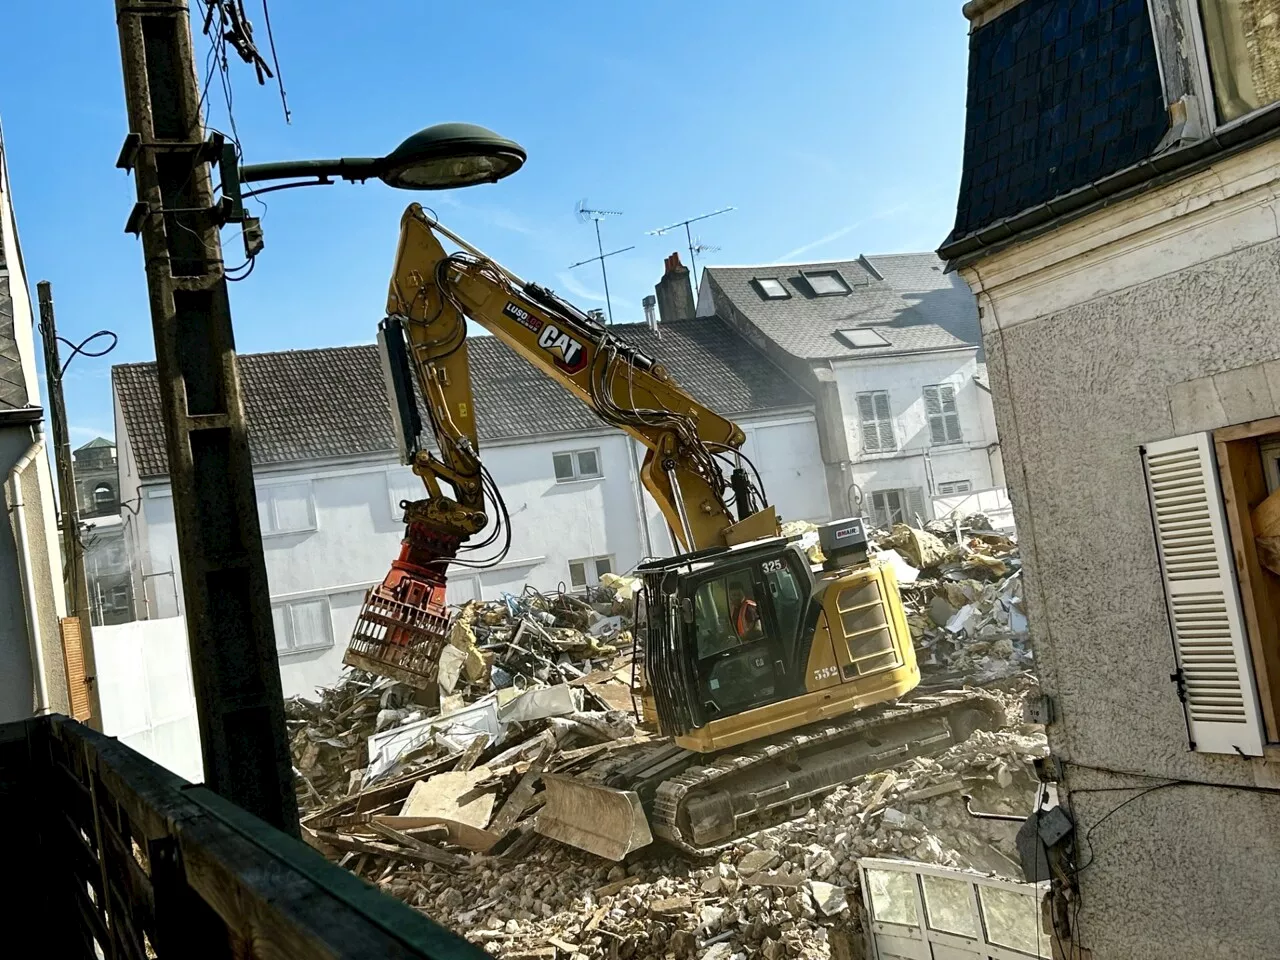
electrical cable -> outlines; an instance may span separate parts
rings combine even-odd
[[[267,0],[262,0],[264,22],[267,30],[268,40],[278,86],[286,124],[291,124],[291,116],[283,83],[282,73],[279,64],[268,7]]]
[[[59,335],[55,337],[57,341],[66,345],[71,348],[71,354],[62,364],[57,376],[60,382],[72,360],[78,355],[83,355],[87,357],[102,357],[114,350],[118,343],[118,336],[114,331],[103,329],[91,334],[84,338],[77,344]],[[86,349],[85,345],[100,337],[111,337],[111,343],[101,350],[93,351]]]

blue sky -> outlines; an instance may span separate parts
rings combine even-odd
[[[698,263],[749,264],[935,248],[948,231],[955,208],[963,133],[967,25],[957,0],[805,0],[787,5],[751,0],[446,4],[393,0],[355,4],[333,0],[271,0],[272,22],[294,122],[285,124],[275,86],[259,88],[246,64],[232,61],[233,112],[246,161],[381,154],[419,127],[447,120],[478,122],[524,144],[530,156],[524,169],[506,181],[459,191],[411,195],[376,183],[302,189],[269,195],[263,219],[266,247],[251,278],[230,288],[238,351],[247,352],[370,342],[382,313],[400,213],[415,198],[435,208],[444,222],[521,275],[551,287],[586,309],[604,305],[598,269],[566,267],[595,253],[594,232],[573,216],[578,200],[625,213],[604,223],[606,249],[636,246],[609,261],[615,321],[636,321],[668,254],[684,247],[683,234],[649,238],[644,231],[731,204],[737,210],[696,226],[702,241],[722,247]],[[73,340],[102,327],[119,333],[119,347],[106,358],[76,360],[65,382],[74,443],[112,432],[109,365],[154,357],[139,243],[121,231],[134,197],[132,180],[113,165],[126,129],[117,39],[110,0],[46,0],[8,5],[2,22],[11,42],[0,60],[0,109],[21,239],[30,279],[53,282],[60,332]],[[212,93],[210,125],[229,130],[226,105]],[[240,241],[230,229],[223,234],[228,262],[239,262]],[[260,0],[246,0],[264,46]]]

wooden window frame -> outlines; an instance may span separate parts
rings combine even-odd
[[[1260,438],[1280,433],[1280,416],[1221,428],[1212,432],[1220,478],[1230,543],[1235,563],[1242,610],[1267,742],[1273,744],[1280,742],[1280,578],[1263,567],[1259,561],[1251,517],[1252,510],[1268,496],[1259,443]]]

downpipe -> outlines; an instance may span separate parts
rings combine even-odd
[[[13,519],[17,556],[24,595],[27,628],[31,649],[32,666],[35,674],[36,716],[44,715],[49,709],[48,685],[43,647],[40,636],[34,573],[32,568],[24,500],[21,481],[22,475],[43,448],[43,422],[37,422],[33,428],[33,439],[27,450],[11,468],[8,477],[10,512]]]

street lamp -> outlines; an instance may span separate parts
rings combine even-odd
[[[526,160],[526,152],[519,144],[478,125],[455,122],[434,125],[414,133],[384,157],[294,161],[239,166],[239,180],[244,183],[299,178],[314,178],[244,191],[244,197],[297,186],[333,183],[334,177],[354,182],[376,178],[395,188],[413,190],[449,189],[496,181],[517,172]]]

